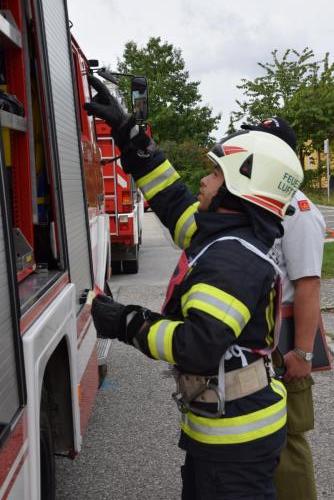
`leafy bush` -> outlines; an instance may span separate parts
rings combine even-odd
[[[310,189],[314,189],[319,188],[319,178],[321,179],[322,173],[323,175],[322,169],[313,169],[309,170],[304,170],[304,178],[303,182],[301,186],[301,190],[306,191],[304,190]]]
[[[322,278],[328,279],[330,278],[334,278],[334,243],[326,243],[324,249],[324,253],[322,269]]]
[[[330,192],[330,197],[328,200],[327,189],[313,189],[305,188],[307,189],[303,189],[303,191],[314,204],[334,206],[334,192]]]
[[[212,165],[211,161],[206,157],[207,149],[204,147],[200,146],[194,142],[190,141],[179,143],[168,141],[160,144],[161,149],[165,152],[166,156],[180,175],[182,179],[194,195],[198,192],[200,180],[203,176],[207,175],[211,169]]]

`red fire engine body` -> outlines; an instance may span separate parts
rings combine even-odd
[[[74,457],[78,453],[98,386],[98,354],[96,334],[90,315],[90,290],[103,289],[109,276],[110,246],[110,231],[109,216],[105,214],[100,149],[96,141],[94,120],[83,111],[83,103],[91,98],[87,77],[89,66],[78,45],[70,34],[66,3],[62,0],[0,0],[0,304],[0,499],[33,500],[55,497],[54,452]],[[99,358],[104,362],[102,351]]]
[[[111,136],[111,127],[103,121],[96,119],[96,128],[97,138],[102,154],[105,207],[105,211],[109,215],[110,225],[111,257],[111,266],[113,275],[122,271],[125,273],[136,273],[138,270],[138,259],[139,247],[141,243],[142,221],[144,210],[143,198],[140,192],[136,187],[131,175],[125,173],[122,168],[120,160],[120,153]]]

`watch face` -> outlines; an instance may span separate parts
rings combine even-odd
[[[306,352],[296,347],[294,350],[298,356],[308,362],[311,362],[313,358],[313,353],[311,352]]]

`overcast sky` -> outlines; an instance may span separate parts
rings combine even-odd
[[[238,92],[235,86],[244,78],[253,78],[262,74],[257,62],[271,62],[271,50],[278,49],[281,54],[288,48],[293,48],[299,51],[306,47],[312,48],[319,57],[330,51],[332,61],[334,54],[334,0],[316,0],[309,2],[302,0],[229,0],[159,0],[68,0],[69,17],[73,23],[72,31],[81,47],[88,58],[98,58],[101,64],[110,64],[116,71],[117,59],[122,57],[125,43],[132,39],[142,48],[151,36],[159,36],[181,50],[191,80],[199,80],[203,103],[212,107],[215,114],[222,113],[223,117],[219,129],[215,134],[218,138],[223,135],[227,126],[230,112],[237,109],[235,102]]]

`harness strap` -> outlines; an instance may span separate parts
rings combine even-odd
[[[250,251],[257,255],[264,260],[268,262],[273,266],[275,270],[278,275],[282,275],[282,272],[276,263],[266,254],[260,250],[255,246],[247,241],[241,238],[232,236],[224,236],[226,237],[221,237],[211,242],[202,249],[189,263],[189,267],[192,267],[197,260],[206,252],[208,248],[218,241],[235,240],[237,241]]]
[[[248,348],[241,346],[237,344],[233,344],[233,345],[229,347],[221,358],[219,363],[218,380],[218,390],[222,401],[226,401],[226,396],[225,391],[226,393],[225,374],[225,360],[228,361],[233,357],[237,357],[241,359],[242,369],[249,365],[246,357],[243,351],[248,352],[252,352],[252,350]]]
[[[226,389],[224,399],[218,389],[216,377],[211,377],[189,374],[176,373],[177,391],[173,396],[179,407],[182,412],[191,411],[195,414],[211,418],[219,418],[224,414],[225,408],[225,402],[243,398],[268,386],[268,373],[266,364],[262,358],[238,369],[226,373],[225,380]],[[213,403],[217,405],[217,410],[215,413],[207,411],[192,403]]]
[[[275,286],[277,291],[279,302],[281,298],[281,280],[282,272],[276,262],[267,255],[245,239],[234,236],[223,236],[211,242],[202,249],[189,263],[189,267],[192,267],[195,263],[207,250],[210,247],[215,243],[219,241],[224,241],[233,240],[237,241],[247,249],[261,258],[267,262],[272,265],[272,266],[276,272],[276,279]],[[264,356],[270,354],[274,350],[278,343],[278,339],[280,327],[280,315],[279,306],[277,303],[277,317],[275,323],[276,324],[274,336],[274,345],[270,348],[262,349],[258,349],[256,352],[259,354]]]
[[[217,400],[213,397],[218,406],[216,414],[211,414],[204,411],[195,410],[203,415],[211,418],[220,417],[224,412],[225,401],[242,397],[250,394],[268,385],[267,371],[265,369],[261,377],[257,380],[257,384],[251,388],[251,384],[247,391],[237,390],[235,385],[236,381],[233,379],[233,389],[234,395],[231,399],[229,393],[226,399],[226,387],[225,360],[229,360],[233,357],[237,357],[241,359],[242,369],[235,371],[242,374],[242,370],[248,367],[248,362],[244,352],[253,352],[255,350],[234,344],[232,344],[220,359],[218,377],[218,387],[211,386],[207,388],[217,394]],[[272,265],[276,273],[276,278],[275,283],[280,289],[280,277],[282,273],[278,266],[269,256],[247,241],[241,238],[232,236],[228,236],[218,238],[207,245],[192,259],[187,263],[190,269],[202,255],[215,243],[219,241],[224,241],[233,240],[237,241],[247,249]],[[202,381],[200,386],[196,391],[186,395],[181,391],[172,395],[181,411],[188,411],[192,401],[196,400],[197,396],[205,391],[206,386]],[[276,321],[274,340],[274,345],[270,348],[257,350],[256,352],[263,356],[270,354],[277,344],[279,327],[279,321]],[[256,375],[252,372],[244,374],[251,379]],[[180,392],[182,396],[179,400],[177,397]],[[257,362],[252,364],[258,366]],[[263,362],[263,357],[259,362]],[[202,377],[196,377],[197,380]],[[186,400],[182,397],[186,396]]]

